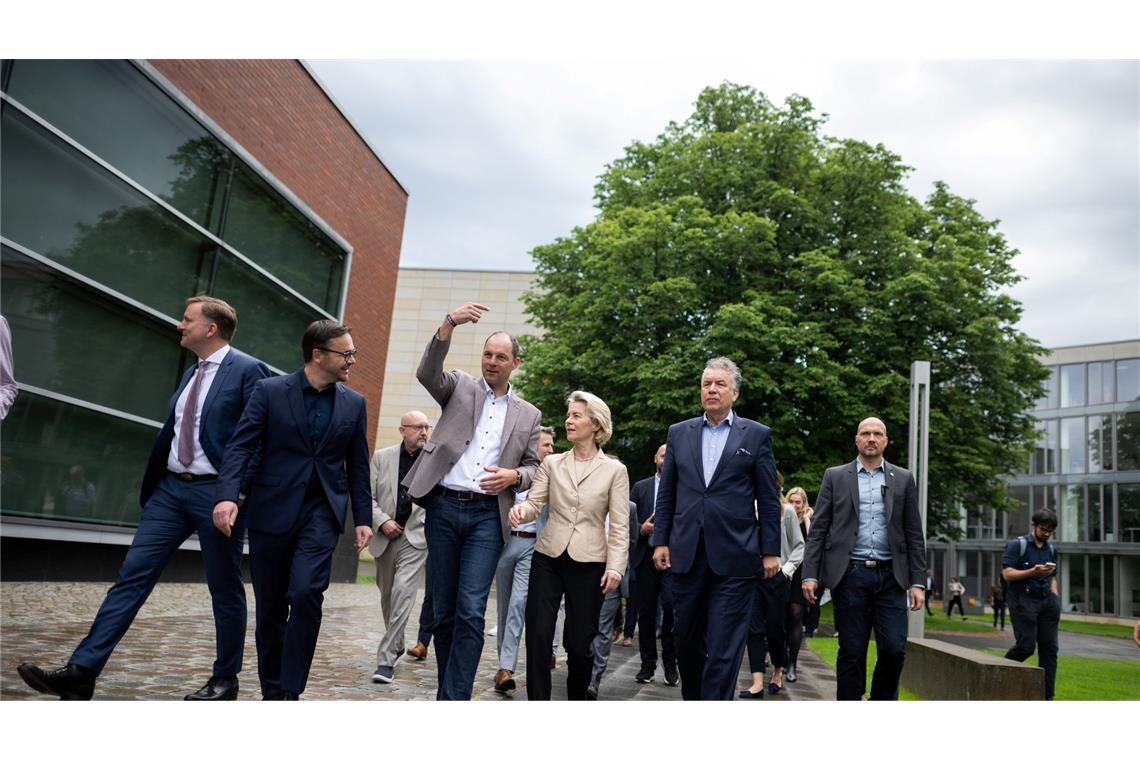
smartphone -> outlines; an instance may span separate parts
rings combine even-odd
[[[1054,568],[1056,567],[1056,563],[1051,561],[1049,562],[1043,563],[1044,565],[1048,567]]]

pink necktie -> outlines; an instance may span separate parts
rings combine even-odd
[[[197,418],[199,390],[208,362],[202,360],[198,365],[197,370],[190,386],[184,407],[179,431],[178,460],[184,467],[189,467],[194,459],[194,441]]]

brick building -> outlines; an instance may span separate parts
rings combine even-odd
[[[305,65],[292,60],[15,61],[3,62],[0,208],[3,314],[11,324],[19,397],[2,427],[3,578],[112,578],[139,518],[138,486],[151,442],[190,355],[178,347],[177,325],[186,296],[207,292],[232,302],[240,313],[234,346],[265,361],[278,374],[300,366],[300,335],[311,320],[335,317],[351,325],[360,360],[349,383],[369,400],[370,431],[376,430],[408,193]],[[167,577],[197,579],[200,571],[192,538],[168,571]],[[355,558],[341,546],[334,570],[341,579],[355,574]]]

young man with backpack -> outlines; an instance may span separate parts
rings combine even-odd
[[[1037,650],[1040,664],[1046,675],[1045,700],[1053,700],[1057,665],[1060,606],[1056,573],[1057,563],[1056,552],[1050,541],[1057,527],[1057,517],[1052,511],[1041,509],[1032,515],[1030,533],[1007,542],[1002,561],[1002,577],[1007,583],[1007,603],[1016,639],[1014,646],[1005,654],[1005,658],[1023,662]]]

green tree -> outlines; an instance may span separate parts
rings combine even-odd
[[[1015,328],[1022,308],[1003,291],[1020,279],[1010,264],[1015,252],[990,220],[939,182],[924,203],[909,195],[902,183],[910,168],[883,146],[823,135],[824,120],[805,97],[791,96],[781,108],[750,87],[727,83],[700,92],[692,115],[682,124],[671,122],[653,143],[634,142],[602,174],[595,188],[597,219],[531,251],[539,278],[525,305],[544,337],[527,341],[522,391],[543,410],[547,424],[559,424],[566,394],[577,387],[596,392],[612,406],[616,438],[609,448],[630,465],[632,476],[646,474],[670,423],[699,413],[698,380],[705,360],[722,353],[738,362],[745,378],[736,411],[773,427],[776,458],[788,484],[816,491],[824,468],[854,458],[854,427],[866,415],[883,417],[894,440],[887,457],[905,466],[909,407],[909,366],[914,359],[932,362],[930,532],[956,533],[957,505],[1012,507],[1001,479],[1025,459],[1034,436],[1031,410],[1045,373],[1035,358],[1041,346]]]

